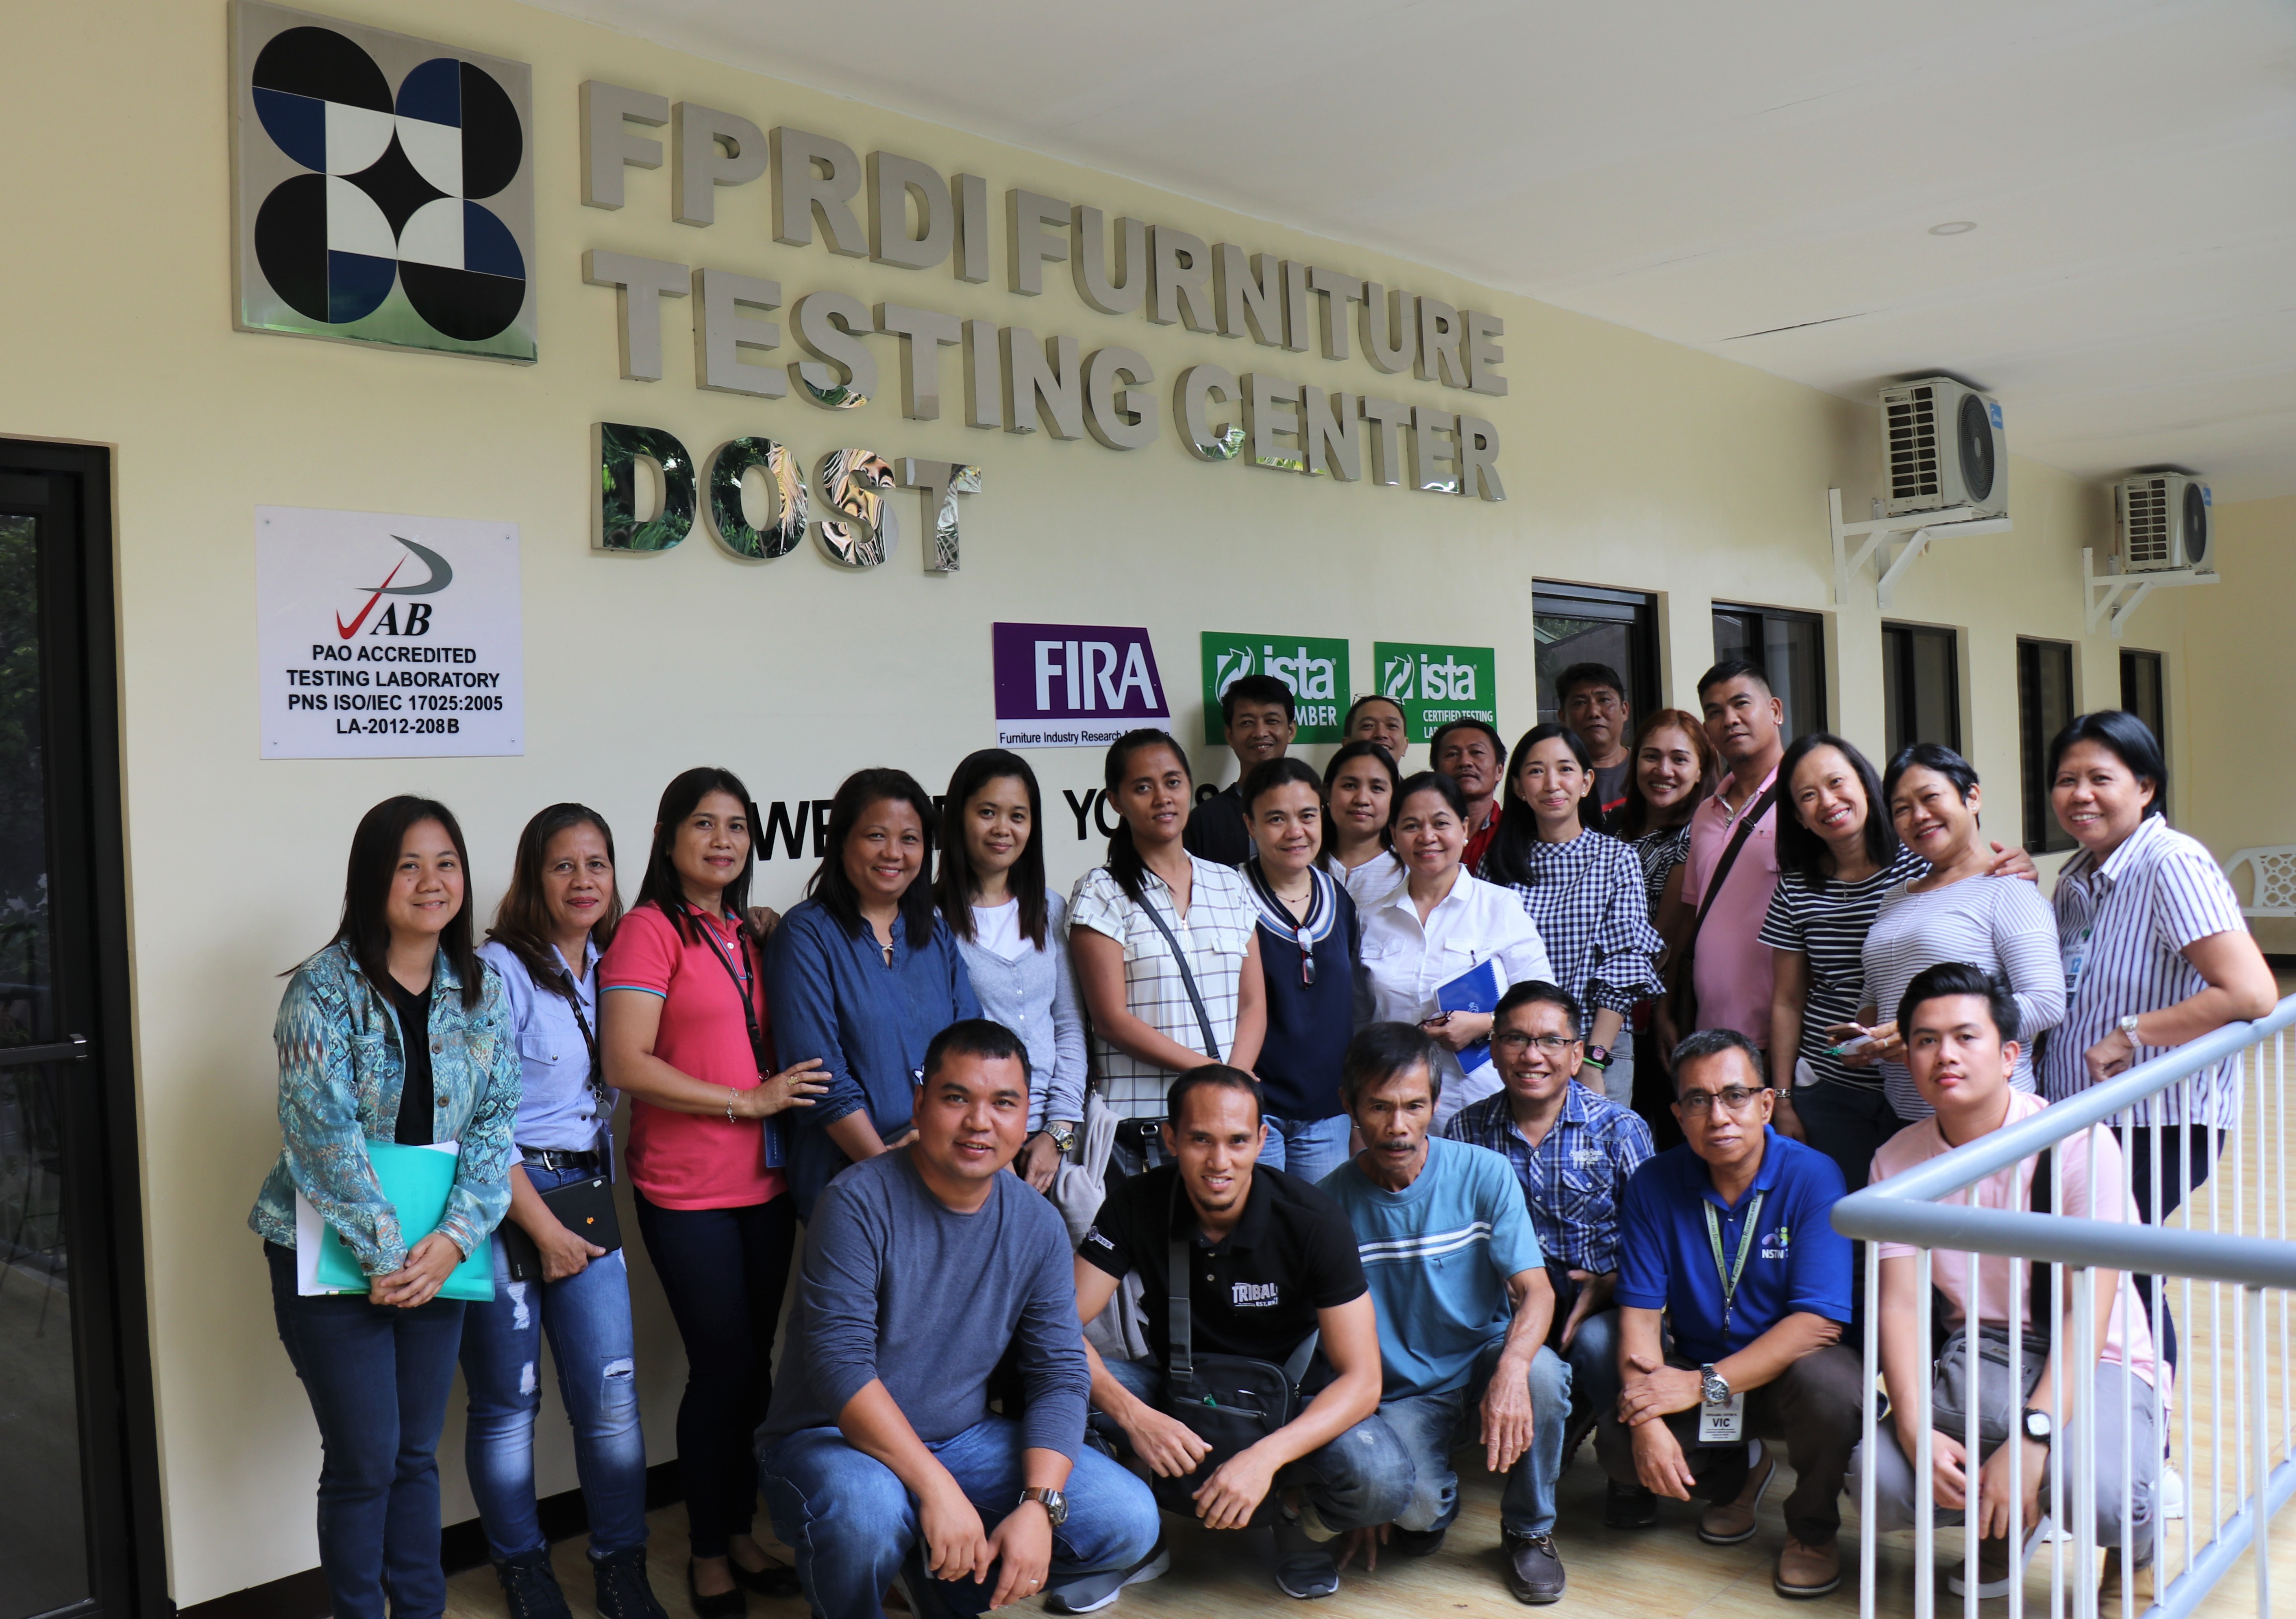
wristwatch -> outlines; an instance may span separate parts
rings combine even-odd
[[[1598,1045],[1587,1047],[1585,1056],[1586,1062],[1600,1069],[1606,1069],[1611,1060],[1611,1053],[1609,1048]]]
[[[1069,1121],[1047,1121],[1040,1132],[1051,1137],[1062,1156],[1067,1156],[1072,1151],[1076,1137],[1076,1124]]]
[[[1061,1490],[1046,1487],[1027,1487],[1021,1492],[1019,1499],[1021,1503],[1034,1501],[1043,1506],[1051,1527],[1057,1529],[1062,1525],[1068,1515],[1068,1505],[1064,1493]]]
[[[2117,1019],[2117,1026],[2121,1033],[2128,1036],[2133,1045],[2138,1043],[2137,1030],[2141,1018],[2141,1014],[2128,1014]]]
[[[1704,1403],[1719,1405],[1726,1403],[1732,1398],[1732,1392],[1726,1379],[1718,1371],[1714,1364],[1709,1363],[1701,1366],[1702,1393]]]
[[[2028,1407],[2021,1412],[2021,1422],[2026,1437],[2045,1445],[2051,1443],[2054,1434],[2054,1425],[2048,1412]]]

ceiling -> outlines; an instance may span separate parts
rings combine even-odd
[[[1159,0],[1131,5],[975,0],[961,8],[893,0],[542,0],[620,30],[1409,258],[1861,400],[1883,379],[1946,370],[1999,395],[2017,452],[2087,477],[2174,463],[2204,474],[2225,502],[2296,493],[2296,7],[2273,0],[1929,0],[1895,6],[1827,0],[1652,0],[1592,5],[1543,0]]]

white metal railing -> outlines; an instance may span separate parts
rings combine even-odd
[[[2108,1323],[2095,1320],[2095,1270],[2120,1271],[2118,1296],[2130,1312],[2141,1308],[2132,1277],[2151,1277],[2149,1322],[2158,1370],[2152,1386],[2124,1378],[2118,1476],[2132,1497],[2131,1419],[2144,1402],[2184,1484],[2181,1521],[2165,1519],[2157,1491],[2147,1532],[2158,1595],[2148,1607],[2120,1595],[2122,1612],[2185,1619],[2253,1545],[2257,1615],[2271,1615],[2267,1524],[2296,1489],[2296,1369],[2291,1356],[2291,1293],[2296,1290],[2296,1244],[2289,1241],[2286,1067],[2296,994],[2259,1021],[2231,1026],[1841,1201],[1833,1221],[1840,1232],[1866,1243],[1865,1374],[1869,1389],[1880,1379],[1880,1243],[1918,1249],[1917,1337],[1927,1365],[1931,1324],[1931,1283],[1940,1255],[1973,1283],[1978,1255],[2048,1263],[2048,1307],[2060,1323],[2070,1284],[2074,1342],[2057,1350],[2059,1367],[2092,1368]],[[2174,1118],[2218,1122],[2218,1157],[2196,1190],[2194,1154],[2176,1152],[2179,1214],[2162,1226],[1976,1206],[1979,1186],[1989,1177],[2054,1148],[2095,1155],[2094,1125],[2159,1116],[2133,1108],[2164,1098]],[[2053,1378],[2053,1454],[2080,1457],[2079,1466],[2052,1468],[2040,1505],[2053,1530],[2046,1541],[2050,1619],[2095,1619],[2098,1597],[2095,1440],[2099,1414],[2087,1376]],[[1939,1521],[1932,1479],[1932,1388],[1925,1378],[1917,1392],[1912,1614],[1934,1619]],[[1883,1592],[1876,1524],[1877,1401],[1867,1398],[1858,1468],[1861,1616],[1872,1619],[1904,1586]],[[1958,1606],[1979,1619],[1978,1536],[1964,1535]],[[2033,1526],[2022,1523],[2022,1446],[2013,1446],[2011,1548],[2022,1549]],[[2121,1501],[2119,1567],[2130,1575],[2145,1549],[2135,1537],[2133,1500]],[[2007,1343],[2021,1344],[2025,1269],[2011,1264]],[[1981,1400],[1972,1396],[1964,1439],[1974,1496]],[[2025,1615],[2024,1556],[2013,1551],[2006,1614]],[[2172,1382],[2163,1332],[2171,1288],[2182,1354]],[[2062,1210],[2065,1150],[2052,1151],[2052,1209]],[[2151,1153],[2151,1207],[2162,1207],[2161,1157]],[[1968,1287],[1972,1338],[1980,1288]]]

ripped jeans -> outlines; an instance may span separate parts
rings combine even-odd
[[[594,1260],[578,1274],[554,1283],[515,1283],[508,1278],[502,1243],[495,1242],[496,1299],[467,1306],[460,1355],[470,1400],[464,1460],[491,1558],[500,1560],[548,1551],[536,1504],[532,1433],[541,1402],[541,1345],[546,1331],[561,1394],[572,1425],[578,1475],[586,1509],[593,1559],[646,1544],[646,1461],[634,1374],[633,1334],[626,1266],[620,1251]],[[524,1168],[538,1193],[587,1176],[578,1170],[551,1171],[534,1162]]]

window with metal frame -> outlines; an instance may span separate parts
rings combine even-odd
[[[2169,740],[2166,731],[2165,687],[2165,661],[2162,653],[2125,649],[2120,653],[2120,705],[2123,709],[2137,716],[2150,727],[2166,756]]]
[[[2070,720],[2075,711],[2073,648],[2068,643],[2020,638],[2016,644],[2023,846],[2033,854],[2062,852],[2075,847],[2074,839],[2059,825],[2051,807],[2046,755],[2047,744]]]
[[[1663,704],[1660,691],[1656,598],[1649,593],[1540,580],[1534,583],[1533,613],[1538,724],[1560,719],[1557,677],[1570,666],[1589,662],[1605,665],[1617,671],[1627,685],[1621,693],[1634,719]]]
[[[1828,724],[1824,658],[1824,625],[1820,614],[1733,603],[1715,603],[1713,614],[1716,661],[1742,659],[1761,668],[1784,707],[1784,736],[1788,741]]]
[[[1882,626],[1886,754],[1892,758],[1903,748],[1922,741],[1938,742],[1963,751],[1958,661],[1958,632],[1948,627],[1888,623]]]

